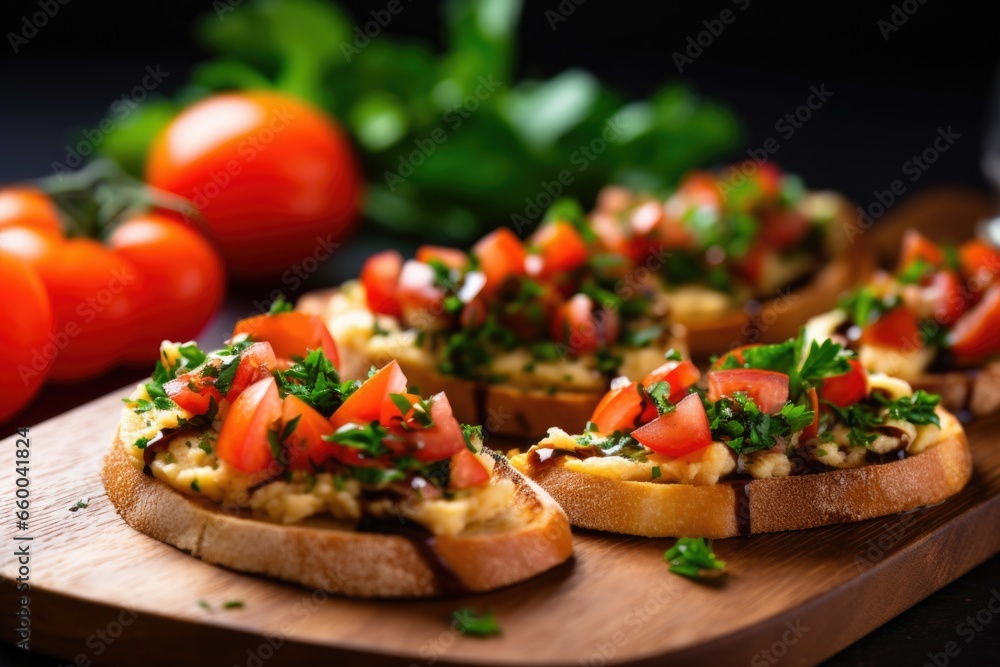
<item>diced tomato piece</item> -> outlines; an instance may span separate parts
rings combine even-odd
[[[246,333],[252,340],[270,343],[274,356],[283,360],[291,360],[305,357],[308,351],[320,349],[336,368],[340,362],[336,344],[326,325],[318,315],[296,312],[283,312],[281,313],[260,315],[241,320],[235,326],[233,336]]]
[[[479,486],[489,481],[490,473],[476,455],[471,452],[468,448],[464,447],[452,456],[450,463],[450,472],[449,487],[458,490]]]
[[[708,399],[714,402],[725,396],[730,397],[737,392],[745,392],[764,413],[772,414],[780,411],[789,399],[789,379],[786,374],[774,371],[755,369],[712,370],[708,374]]]
[[[439,262],[447,267],[451,269],[461,270],[468,266],[469,259],[467,253],[459,249],[441,246],[431,245],[422,245],[417,249],[416,256],[416,260],[422,263],[428,264],[434,261]]]
[[[960,278],[954,271],[947,269],[942,269],[935,274],[931,282],[930,288],[934,293],[936,305],[934,311],[934,316],[937,321],[946,326],[954,324],[958,319],[969,307],[972,294],[964,291]]]
[[[896,349],[916,349],[921,343],[918,319],[914,313],[904,306],[898,306],[883,313],[873,322],[863,329],[861,337],[862,343],[881,347]]]
[[[646,388],[657,382],[665,381],[669,383],[671,392],[669,398],[670,402],[675,403],[686,395],[688,389],[700,379],[701,374],[697,367],[689,359],[679,361],[668,361],[652,371],[641,382]]]
[[[538,270],[532,274],[543,279],[552,277],[564,272],[573,271],[587,262],[588,252],[587,246],[582,236],[572,224],[562,221],[553,221],[544,224],[533,234],[528,243],[537,253],[541,260]]]
[[[824,378],[819,390],[820,397],[840,407],[847,407],[856,403],[864,398],[867,394],[867,374],[861,364],[855,358],[848,361],[851,366],[851,370],[841,375]]]
[[[781,187],[781,183],[783,176],[779,167],[770,162],[766,162],[759,165],[756,173],[752,177],[759,189],[763,200],[770,201],[778,197]]]
[[[282,404],[274,377],[267,377],[249,386],[231,406],[222,426],[216,446],[216,452],[220,459],[244,472],[255,473],[265,470],[274,460],[268,438],[268,431],[279,429],[282,412]]]
[[[899,266],[899,270],[903,270],[919,258],[934,267],[940,266],[944,260],[943,253],[937,244],[913,229],[908,229],[905,233],[902,240]]]
[[[393,360],[379,370],[346,399],[330,418],[330,422],[335,429],[349,423],[363,425],[380,419],[383,405],[389,398],[389,394],[406,394],[407,380],[397,362]]]
[[[980,282],[993,283],[1000,272],[1000,251],[980,240],[974,239],[962,244],[959,249],[959,256],[962,272],[969,278],[977,277]]]
[[[689,205],[720,207],[722,203],[721,195],[716,177],[712,173],[701,171],[688,173],[680,184],[678,192]]]
[[[758,347],[762,344],[750,344],[734,348],[720,356],[718,358],[713,365],[712,368],[717,370],[727,363],[728,359],[731,358],[735,359],[737,363],[741,365],[745,364],[744,351],[750,348]]]
[[[379,419],[380,424],[386,427],[397,426],[407,421],[413,416],[414,410],[412,406],[419,402],[422,398],[418,394],[404,393],[399,395],[403,396],[409,404],[411,406],[404,415],[390,395],[387,395],[381,407]]]
[[[466,447],[463,434],[460,426],[454,415],[447,397],[444,393],[439,393],[429,398],[432,426],[425,428],[418,428],[407,432],[407,438],[414,448],[413,456],[422,461],[436,461],[451,457]]]
[[[639,382],[632,383],[612,389],[600,400],[590,419],[595,425],[598,432],[608,434],[618,430],[627,431],[634,428],[643,412],[644,402],[644,395],[640,390]]]
[[[294,395],[287,395],[282,402],[282,430],[294,419],[298,418],[295,428],[284,443],[288,467],[297,470],[311,470],[327,461],[337,446],[322,439],[333,432],[334,428],[325,417],[309,405]]]
[[[577,355],[592,353],[603,345],[610,345],[617,340],[620,329],[620,321],[617,311],[605,309],[595,312],[593,299],[584,294],[576,294],[558,308],[551,322],[550,333],[553,339],[568,346],[570,352]]]
[[[952,329],[950,336],[951,349],[961,363],[976,363],[1000,352],[1000,283],[987,289],[980,302],[959,318]]]
[[[164,389],[167,395],[180,407],[195,415],[200,415],[207,412],[213,398],[218,406],[222,399],[220,392],[214,386],[216,378],[202,375],[200,371],[186,373],[164,384]]]
[[[397,287],[401,270],[403,265],[403,256],[395,250],[386,250],[370,256],[363,265],[360,276],[360,280],[365,289],[368,308],[375,313],[397,317],[401,316],[401,309],[397,294]]]
[[[486,277],[485,293],[494,295],[508,277],[524,275],[526,271],[525,266],[526,252],[519,238],[509,228],[501,227],[484,237],[473,246],[472,252],[479,262],[480,269]]]
[[[602,245],[609,250],[618,254],[626,254],[628,247],[628,241],[623,226],[615,215],[596,211],[590,218],[590,225]]]
[[[784,250],[795,246],[805,237],[809,230],[809,222],[802,213],[794,209],[770,209],[763,213],[762,218],[761,239],[766,246],[778,250]]]
[[[693,393],[680,401],[674,410],[661,415],[651,422],[632,431],[632,437],[646,447],[656,452],[672,456],[682,456],[701,449],[711,444],[712,440],[708,418],[700,397]]]
[[[270,343],[266,342],[258,342],[250,345],[241,354],[231,387],[226,395],[227,400],[234,401],[250,385],[270,375],[277,365],[277,360]]]
[[[422,329],[430,328],[430,323],[444,316],[443,302],[447,292],[435,283],[435,273],[432,267],[415,260],[408,260],[403,266],[399,281],[398,297],[404,319],[409,323],[418,326]]]
[[[800,437],[800,441],[804,442],[814,438],[818,435],[819,421],[819,399],[816,389],[811,387],[807,390],[806,395],[810,403],[809,407],[814,413],[813,421],[808,427],[804,428]]]

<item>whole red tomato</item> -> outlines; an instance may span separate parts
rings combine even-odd
[[[327,115],[297,99],[273,92],[249,92],[216,95],[191,106],[174,119],[154,141],[147,160],[146,175],[149,184],[187,198],[198,208],[212,232],[232,274],[241,277],[276,276],[308,257],[325,260],[332,246],[352,232],[357,216],[361,191],[359,172],[348,140]]]
[[[45,379],[44,347],[48,344],[53,324],[52,308],[44,286],[39,278],[27,262],[9,253],[0,251],[0,298],[5,308],[4,324],[0,329],[0,349],[4,350],[0,357],[0,422],[17,412],[35,396]],[[36,365],[32,359],[37,356],[40,360]]]

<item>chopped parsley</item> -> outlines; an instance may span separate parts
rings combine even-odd
[[[84,497],[77,501],[71,506],[70,505],[69,511],[74,512],[79,511],[77,510],[88,508],[90,500],[89,497]]]
[[[144,450],[151,440],[149,438],[141,437],[135,441],[134,445],[137,449]]]
[[[670,383],[663,381],[659,381],[645,388],[645,392],[656,408],[659,416],[673,411],[675,407],[669,400],[671,390]]]
[[[713,403],[705,401],[713,440],[724,442],[740,455],[773,448],[777,443],[778,438],[787,437],[813,423],[815,413],[804,406],[787,403],[778,414],[771,415],[762,412],[753,400],[743,392],[737,392],[731,397],[724,397]]]
[[[191,483],[191,489],[199,494],[201,490],[197,479],[194,479]]]
[[[481,442],[483,439],[483,433],[482,426],[476,425],[460,424],[464,440],[467,448],[474,453],[478,451],[475,447],[473,441],[477,440]]]
[[[240,600],[231,600],[223,603],[223,609],[234,609],[241,608],[245,607],[245,603]]]
[[[471,609],[465,608],[454,611],[451,615],[451,620],[454,628],[461,634],[468,636],[483,637],[496,635],[500,633],[500,628],[492,611],[487,611],[480,614]]]
[[[279,371],[274,374],[282,396],[293,395],[318,411],[325,417],[330,417],[346,398],[361,384],[357,381],[341,382],[338,373],[332,362],[318,349],[309,352],[306,357],[285,371]]]
[[[702,538],[680,538],[664,555],[664,560],[671,565],[668,571],[692,578],[716,578],[726,573],[726,563],[716,558],[710,544]]]
[[[287,312],[291,312],[294,310],[292,304],[285,298],[283,294],[279,294],[275,300],[272,303],[268,312],[269,315],[273,315]]]
[[[659,466],[653,466],[651,470],[652,479],[656,479],[660,478],[662,474]]]

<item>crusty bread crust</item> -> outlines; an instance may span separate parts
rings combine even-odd
[[[102,469],[102,478],[110,500],[127,523],[138,531],[188,552],[204,561],[245,572],[266,575],[306,586],[355,597],[424,597],[491,590],[528,579],[567,560],[572,555],[572,539],[566,514],[540,487],[514,471],[502,457],[495,466],[494,475],[513,480],[516,488],[514,505],[510,511],[517,520],[501,531],[475,531],[453,537],[441,536],[417,542],[401,535],[358,532],[333,525],[282,525],[229,513],[210,502],[185,495],[138,469],[117,432]]]
[[[692,537],[725,538],[743,534],[798,530],[831,524],[857,521],[901,512],[942,501],[960,491],[972,476],[972,458],[964,431],[954,416],[941,410],[942,426],[938,444],[919,454],[894,462],[815,474],[755,480],[740,484],[722,483],[706,486],[624,481],[569,470],[557,461],[539,463],[527,453],[513,457],[510,464],[540,484],[563,506],[574,526],[649,537]]]
[[[993,362],[977,369],[962,370],[933,374],[926,374],[910,382],[914,389],[921,389],[941,396],[941,405],[953,413],[967,411],[976,416],[983,416],[1000,411],[1000,362]]]

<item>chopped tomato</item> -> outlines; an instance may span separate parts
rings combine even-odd
[[[755,369],[712,370],[708,374],[708,399],[714,402],[725,396],[730,397],[737,392],[745,392],[764,413],[772,414],[780,411],[788,400],[789,392],[789,379],[786,374],[774,371]]]
[[[433,424],[426,428],[418,428],[408,432],[407,437],[414,447],[414,456],[420,461],[436,461],[451,457],[466,447],[464,437],[460,426],[454,415],[447,397],[444,393],[439,393],[429,398],[430,409],[429,413]]]
[[[804,428],[800,437],[800,441],[807,441],[814,438],[818,435],[819,421],[819,400],[817,392],[815,388],[808,388],[806,395],[810,403],[809,409],[814,412],[813,422],[808,427]]]
[[[619,430],[627,431],[635,427],[638,420],[643,413],[644,403],[644,395],[640,390],[639,382],[632,383],[612,389],[600,400],[590,419],[595,425],[598,432],[607,434]]]
[[[452,456],[450,464],[450,473],[449,486],[457,490],[466,489],[482,485],[489,480],[490,474],[478,457],[467,448],[463,446],[461,450]]]
[[[883,313],[873,322],[863,329],[861,337],[862,343],[881,347],[886,347],[894,349],[911,349],[919,347],[921,343],[919,325],[916,315],[905,306],[898,306]]]
[[[336,344],[323,320],[318,315],[296,312],[284,312],[280,313],[260,315],[241,320],[235,326],[233,336],[246,333],[253,341],[265,341],[270,343],[274,356],[280,359],[289,360],[305,357],[308,351],[320,349],[336,368],[339,364],[339,357]]]
[[[964,291],[958,274],[951,270],[944,269],[937,272],[933,277],[930,288],[934,293],[935,301],[934,316],[937,321],[946,326],[953,325],[969,306],[972,295]]]
[[[774,261],[776,250],[760,240],[752,246],[740,261],[740,270],[747,281],[754,285],[760,285],[764,279],[768,268]]]
[[[819,394],[823,399],[840,407],[847,407],[863,399],[867,394],[867,375],[861,364],[855,358],[848,361],[851,366],[851,370],[841,375],[824,378],[819,390]]]
[[[265,470],[274,460],[268,438],[268,431],[278,431],[282,414],[282,404],[274,378],[267,377],[249,386],[232,405],[223,423],[216,446],[216,452],[220,459],[244,472],[255,473]]]
[[[920,259],[935,267],[940,266],[944,260],[943,254],[938,245],[914,229],[908,229],[903,236],[900,255],[899,270],[903,270],[916,260]]]
[[[589,221],[594,232],[603,246],[614,253],[621,254],[627,253],[628,245],[628,241],[623,228],[615,216],[601,212],[596,212],[591,217]]]
[[[164,384],[164,389],[167,395],[180,407],[195,415],[201,415],[208,411],[213,398],[217,406],[223,398],[214,385],[217,378],[202,375],[201,372],[188,372]]]
[[[429,328],[432,321],[444,315],[443,303],[446,295],[446,291],[436,284],[435,272],[431,266],[414,260],[408,260],[404,265],[399,277],[398,298],[403,316],[409,324],[414,324],[423,329]]]
[[[697,367],[689,359],[680,361],[668,361],[652,371],[641,382],[646,388],[657,382],[664,381],[669,383],[671,392],[669,398],[670,402],[675,403],[685,395],[688,389],[700,379],[701,374]]]
[[[270,375],[271,371],[275,369],[277,362],[270,343],[266,342],[258,342],[250,345],[241,354],[231,387],[226,395],[227,400],[233,401],[250,385]]]
[[[323,440],[323,437],[334,432],[334,428],[324,416],[299,398],[293,395],[287,395],[282,402],[282,431],[295,419],[299,419],[284,443],[288,467],[298,470],[312,470],[326,462],[330,457],[336,445]]]
[[[551,322],[550,332],[553,339],[568,346],[572,354],[585,354],[593,352],[603,345],[609,345],[617,340],[620,329],[620,321],[616,310],[605,309],[595,312],[593,299],[584,294],[576,294],[560,306]]]
[[[380,419],[383,405],[389,398],[389,394],[406,394],[407,380],[399,366],[397,361],[393,360],[379,370],[347,398],[329,419],[335,429],[349,423],[363,425]]]
[[[403,264],[403,256],[395,250],[386,250],[370,256],[363,265],[360,276],[361,283],[365,289],[366,301],[369,309],[374,313],[397,317],[401,316],[401,309],[397,294],[397,287]]]
[[[468,264],[469,259],[467,253],[459,249],[441,246],[431,245],[423,245],[418,248],[416,254],[416,260],[422,263],[428,264],[434,261],[439,262],[451,269],[455,269],[460,270],[465,268]]]
[[[661,415],[651,422],[632,431],[632,438],[653,451],[671,456],[681,456],[686,455],[710,445],[712,441],[711,432],[706,412],[699,396],[693,393],[680,401],[674,410]]]
[[[531,273],[541,278],[549,278],[564,272],[572,271],[585,263],[588,256],[588,249],[582,236],[572,224],[562,221],[552,221],[544,224],[533,234],[528,244],[536,251],[541,260],[538,270]]]
[[[980,240],[976,239],[962,244],[959,249],[960,264],[963,272],[969,278],[976,277],[981,281],[987,283],[994,282],[1000,269],[1000,251]]]
[[[524,275],[526,270],[525,266],[526,252],[519,238],[509,228],[501,227],[484,237],[473,246],[472,253],[478,260],[480,267],[486,278],[484,292],[494,295],[508,277]]]
[[[762,344],[750,344],[734,348],[720,356],[718,358],[714,363],[712,367],[714,369],[719,369],[726,364],[729,358],[735,359],[737,363],[741,365],[745,364],[744,351],[747,349],[760,346]]]
[[[420,394],[403,393],[399,395],[404,397],[410,406],[404,415],[391,397],[387,394],[380,410],[379,421],[382,426],[389,427],[407,422],[413,417],[414,411],[413,406],[421,400]]]
[[[993,285],[985,293],[979,303],[959,318],[952,329],[950,336],[951,349],[961,363],[976,363],[1000,352],[1000,285]]]
[[[795,246],[805,237],[809,230],[809,222],[802,213],[794,209],[772,209],[764,212],[762,218],[761,240],[769,247],[779,250],[787,249]]]
[[[678,194],[682,195],[686,203],[695,206],[709,206],[717,208],[721,206],[722,201],[716,177],[712,173],[701,171],[696,171],[688,174],[680,184]]]

